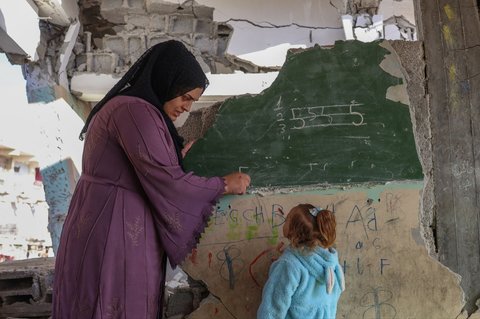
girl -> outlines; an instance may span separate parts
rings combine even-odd
[[[345,290],[343,272],[339,264],[336,250],[332,248],[336,238],[336,223],[334,214],[330,211],[317,208],[309,204],[300,204],[292,209],[287,216],[283,229],[284,236],[290,240],[290,245],[279,259],[272,264],[269,273],[269,277],[263,289],[262,301],[257,313],[257,319],[277,319],[288,318],[293,319],[297,318],[334,319],[336,315],[337,303],[341,293]]]

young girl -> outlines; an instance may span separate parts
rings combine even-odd
[[[336,238],[336,223],[334,214],[328,210],[317,208],[309,204],[300,204],[292,209],[287,216],[283,229],[284,236],[290,240],[290,245],[279,259],[272,264],[269,273],[269,277],[263,289],[262,301],[257,313],[257,319],[271,319],[296,318],[335,319],[338,299],[345,288],[343,271],[339,264],[336,250],[332,248]]]

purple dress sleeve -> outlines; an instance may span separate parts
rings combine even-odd
[[[151,105],[140,100],[119,105],[110,119],[110,126],[134,169],[151,207],[159,237],[172,266],[180,264],[196,245],[207,223],[215,204],[224,191],[224,183],[223,178],[219,177],[208,178],[197,176],[192,173],[185,173],[179,165],[172,139],[160,112]]]

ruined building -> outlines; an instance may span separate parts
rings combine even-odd
[[[200,138],[185,165],[204,175],[219,175],[221,170],[241,170],[251,174],[253,187],[247,200],[229,196],[220,201],[199,244],[182,267],[189,279],[178,272],[171,275],[165,317],[170,318],[253,318],[271,263],[287,243],[280,230],[285,217],[280,213],[300,202],[314,202],[334,210],[339,224],[338,248],[346,276],[347,288],[339,303],[339,316],[358,318],[480,318],[478,301],[480,297],[479,143],[480,42],[479,1],[462,1],[399,0],[245,1],[209,0],[187,1],[145,0],[28,0],[23,4],[35,14],[39,35],[38,44],[29,52],[9,26],[15,11],[0,3],[0,47],[11,63],[22,65],[29,102],[46,104],[61,101],[83,120],[93,106],[148,47],[169,39],[179,39],[196,55],[211,83],[190,114],[175,123],[187,140]],[[0,317],[48,318],[54,258],[0,264]],[[65,156],[64,160],[42,163],[41,168],[54,250],[80,168]],[[52,136],[55,145],[68,142]],[[237,148],[228,147],[222,137]]]

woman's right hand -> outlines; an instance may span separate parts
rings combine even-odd
[[[223,177],[223,178],[225,182],[225,193],[223,194],[228,194],[239,195],[243,194],[246,192],[246,188],[250,185],[250,176],[244,173],[236,172],[227,175]]]

